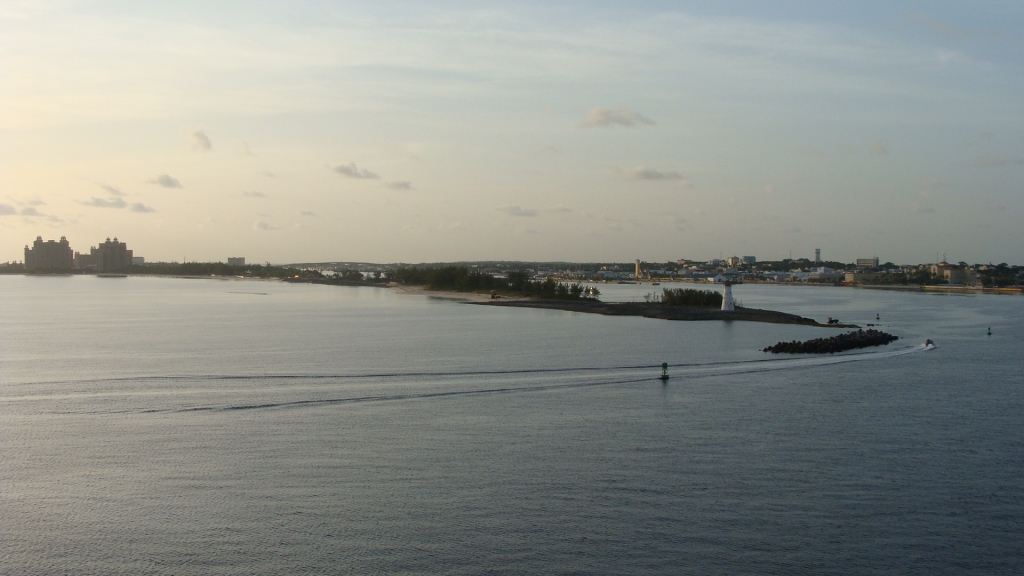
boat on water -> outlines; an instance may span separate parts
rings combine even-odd
[[[127,274],[105,273],[101,273],[103,274],[97,274],[96,277],[101,278],[123,278],[127,277]]]

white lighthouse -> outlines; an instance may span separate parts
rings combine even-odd
[[[730,311],[734,310],[734,302],[731,289],[732,283],[727,280],[724,285],[724,289],[722,305],[721,309],[724,311]]]

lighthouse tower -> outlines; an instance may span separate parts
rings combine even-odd
[[[724,289],[722,305],[721,309],[724,311],[726,310],[730,311],[734,310],[734,301],[731,289],[732,283],[728,281],[724,285]]]

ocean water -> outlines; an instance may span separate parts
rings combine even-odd
[[[733,292],[745,305],[864,324],[877,322],[902,340],[883,348],[840,357],[779,358],[758,351],[775,341],[821,337],[840,330],[737,322],[680,322],[479,306],[373,288],[349,288],[235,280],[1,276],[0,281],[0,574],[1007,574],[1024,572],[1024,297],[928,294],[831,288],[741,285]],[[607,286],[605,299],[635,299],[659,287]],[[661,362],[672,364],[667,385],[656,379]],[[938,345],[933,351],[918,347],[928,337]]]

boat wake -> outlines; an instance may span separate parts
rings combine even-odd
[[[624,365],[620,366],[503,370],[433,371],[333,374],[182,375],[67,382],[76,392],[58,384],[25,395],[0,398],[0,403],[33,402],[46,413],[73,414],[225,412],[452,398],[461,396],[533,392],[616,385],[637,385],[658,381],[659,365]],[[791,370],[846,363],[887,359],[933,350],[935,345],[926,344],[901,349],[807,357],[669,364],[671,378],[666,385],[683,385],[689,380],[781,370]]]

